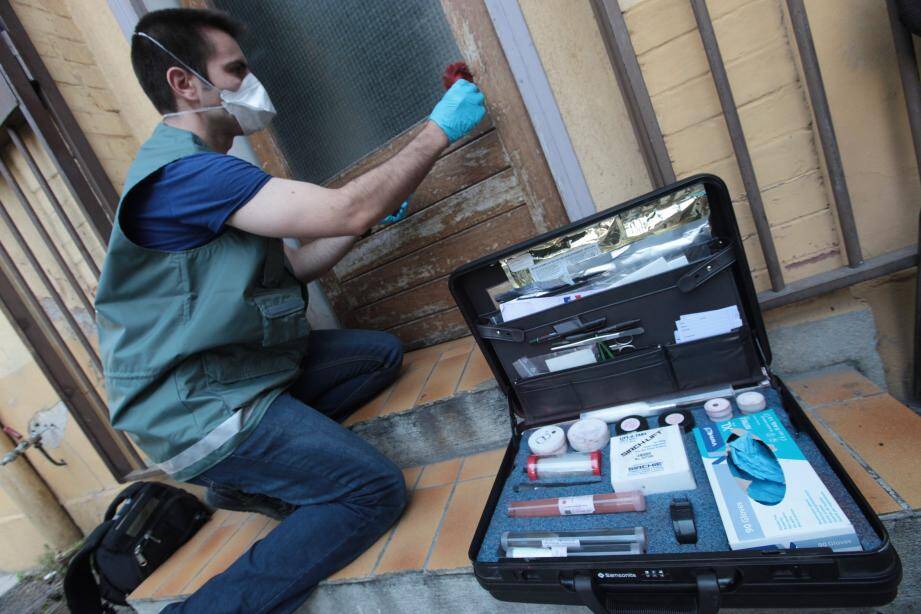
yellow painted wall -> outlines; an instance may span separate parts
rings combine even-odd
[[[600,210],[623,202],[648,191],[651,186],[629,117],[590,5],[586,0],[518,0],[559,108],[596,207]]]
[[[806,0],[806,6],[827,92],[862,246],[866,257],[872,257],[916,242],[921,189],[885,2],[869,2],[865,0]]]
[[[786,27],[782,0],[711,0],[708,4],[751,155],[785,279],[789,282],[843,265],[836,221],[825,186],[808,103]],[[676,174],[680,177],[707,171],[722,177],[729,186],[757,290],[770,288],[765,265],[717,94],[689,2],[669,0],[648,0],[631,3],[625,17]]]
[[[707,0],[749,146],[787,282],[845,265],[837,219],[784,0]],[[829,97],[865,257],[871,257],[915,242],[921,193],[884,3],[864,0],[806,0],[807,8]],[[518,0],[597,208],[603,208],[647,191],[650,186],[629,118],[588,0]],[[769,289],[766,270],[729,137],[690,5],[687,0],[619,0],[676,173],[681,177],[708,171],[725,178],[732,194],[757,289]],[[788,319],[819,319],[838,309],[870,307],[874,314],[889,389],[898,397],[906,398],[912,370],[913,270],[777,310],[766,316],[773,325]]]

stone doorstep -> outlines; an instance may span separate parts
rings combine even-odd
[[[518,611],[538,612],[565,611],[558,606],[529,606],[525,609],[492,600],[475,582],[466,552],[502,458],[504,447],[403,470],[412,499],[403,517],[389,532],[357,559],[322,583],[301,611],[328,612],[331,604],[375,603],[381,612],[402,612],[400,596],[416,586],[413,602],[441,602],[438,595],[425,598],[424,591],[468,591],[470,602],[463,612]],[[896,527],[909,523],[921,524],[921,487],[915,473],[905,472],[906,458],[921,459],[921,452],[914,442],[921,441],[921,418],[851,368],[835,368],[791,379],[787,383],[834,452],[876,512],[886,519],[887,526]],[[129,601],[140,613],[156,612],[167,603],[181,599],[225,568],[275,525],[262,516],[219,511],[201,531],[131,595]],[[907,570],[905,590],[918,593]]]

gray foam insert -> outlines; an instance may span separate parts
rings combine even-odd
[[[647,531],[647,554],[686,553],[728,551],[729,546],[703,464],[691,431],[684,435],[685,447],[697,486],[696,490],[646,496],[646,512],[538,518],[509,518],[505,512],[510,501],[611,493],[609,445],[602,450],[602,481],[597,485],[551,488],[515,493],[515,484],[530,482],[524,470],[529,453],[527,439],[532,431],[525,431],[511,474],[507,478],[484,540],[477,555],[478,562],[496,562],[500,557],[500,535],[506,531],[556,531],[644,526]],[[883,544],[881,540],[809,435],[794,428],[777,392],[772,388],[762,388],[768,403],[767,407],[774,410],[855,528],[864,550],[875,550]],[[693,505],[698,535],[697,544],[679,545],[675,539],[669,512],[669,504],[674,496],[686,496]],[[708,420],[702,405],[689,408],[698,424]],[[650,427],[657,426],[657,418],[649,418]],[[740,415],[733,401],[736,416]]]

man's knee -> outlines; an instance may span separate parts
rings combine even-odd
[[[404,352],[402,341],[394,335],[385,332],[381,332],[381,342],[386,349],[384,365],[384,369],[398,372],[402,365]]]
[[[382,528],[389,527],[402,513],[408,502],[407,489],[402,471],[388,460],[385,465],[378,468],[377,475],[373,478],[371,491],[373,494],[370,498],[363,496],[361,503],[378,514]]]

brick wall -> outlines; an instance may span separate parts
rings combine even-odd
[[[121,105],[88,43],[87,37],[75,24],[69,4],[63,0],[12,0],[13,6],[48,69],[116,189],[120,191],[132,159],[140,144],[120,110]],[[98,10],[109,16],[107,3],[98,0]]]

